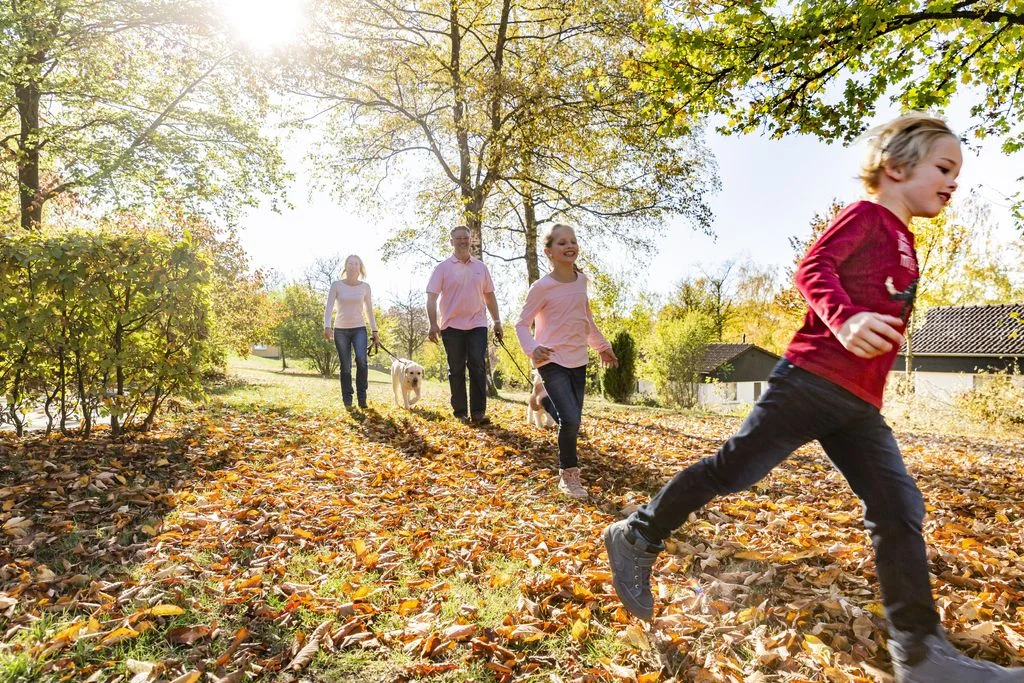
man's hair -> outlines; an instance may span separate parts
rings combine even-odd
[[[468,227],[464,225],[459,225],[461,226],[457,226],[450,231],[450,238],[454,238],[455,234],[460,231],[464,231],[472,237],[472,234]]]
[[[882,174],[886,166],[896,169],[903,169],[909,173],[913,168],[931,149],[936,140],[944,136],[957,137],[942,119],[918,112],[912,112],[870,129],[860,137],[869,141],[859,177],[864,187],[869,193],[874,194],[878,191]]]

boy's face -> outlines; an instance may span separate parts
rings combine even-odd
[[[930,218],[938,215],[950,200],[957,187],[956,180],[962,167],[962,155],[959,141],[951,136],[943,136],[935,141],[927,154],[908,172],[901,170],[888,170],[889,176],[898,181],[895,186],[900,198],[910,215]]]

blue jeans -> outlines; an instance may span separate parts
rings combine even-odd
[[[466,371],[468,366],[469,382],[469,416],[475,419],[483,418],[486,411],[486,381],[487,327],[480,327],[467,330],[462,330],[449,327],[442,330],[441,335],[448,364],[448,376],[451,395],[451,404],[455,417],[467,418]]]
[[[776,365],[768,380],[768,387],[737,432],[713,457],[705,458],[676,474],[651,500],[632,515],[629,524],[652,543],[660,543],[689,516],[718,495],[736,492],[757,483],[801,445],[816,440],[862,502],[865,523],[873,544],[878,578],[892,637],[904,643],[915,643],[937,627],[939,620],[931,594],[927,558],[921,530],[925,509],[922,495],[907,470],[892,433],[877,408],[832,383],[797,367],[784,358]]]
[[[367,336],[367,330],[365,326],[352,328],[334,328],[334,342],[338,353],[340,364],[340,381],[343,401],[346,406],[351,406],[353,397],[351,365],[352,365],[352,350],[354,350],[356,369],[356,394],[358,402],[362,406],[366,405],[368,383]]]
[[[559,465],[559,469],[578,467],[577,452],[577,440],[581,422],[586,376],[586,365],[570,369],[552,362],[536,368],[543,379],[548,397],[542,401],[544,406],[558,424],[558,433],[557,437]]]

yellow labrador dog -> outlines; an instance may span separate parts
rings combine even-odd
[[[557,426],[555,420],[542,405],[542,401],[547,395],[542,379],[535,369],[533,375],[533,389],[527,402],[526,411],[526,422],[538,428],[549,428]]]
[[[420,399],[420,395],[424,372],[423,367],[411,360],[400,358],[393,361],[391,369],[395,402],[399,406],[409,409]]]

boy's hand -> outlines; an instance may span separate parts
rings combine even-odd
[[[897,317],[871,312],[863,312],[854,315],[846,321],[836,334],[837,338],[844,347],[859,358],[869,359],[884,354],[901,345],[905,339],[899,329],[904,326],[903,320]]]

